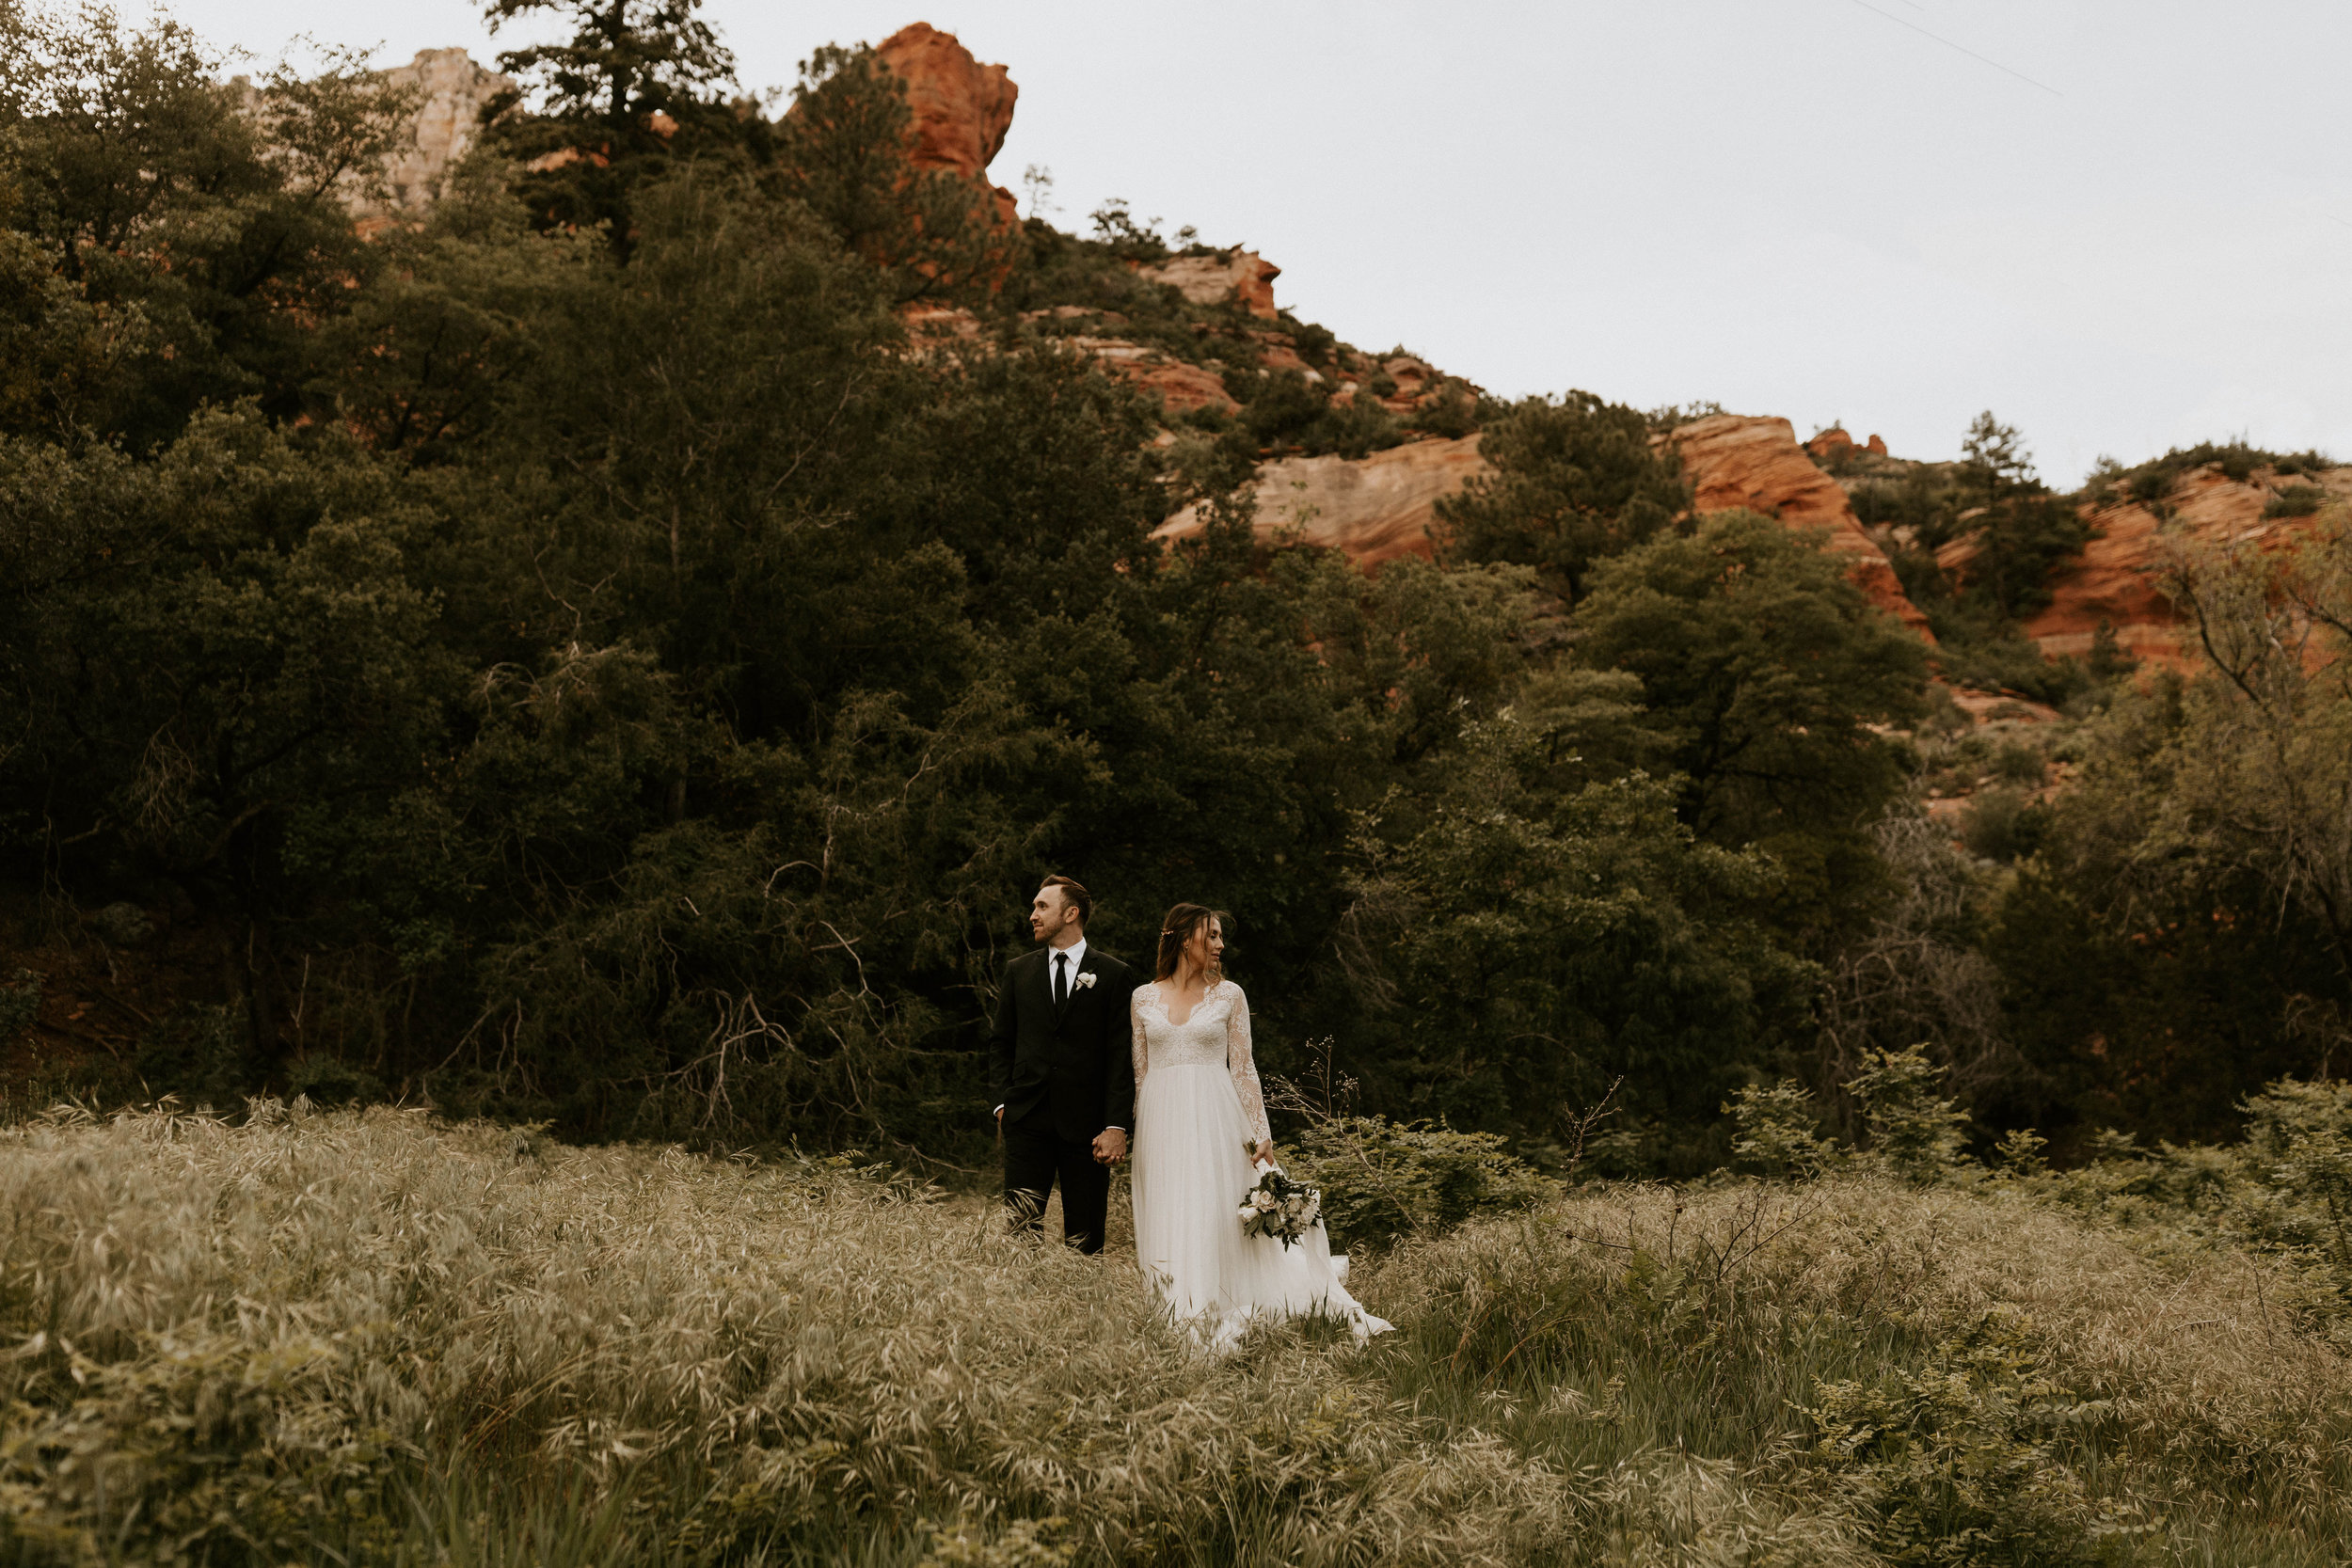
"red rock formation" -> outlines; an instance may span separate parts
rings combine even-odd
[[[1002,147],[1012,120],[1018,89],[1002,64],[983,66],[952,36],[917,21],[876,46],[876,57],[905,81],[914,125],[910,160],[917,170],[943,170],[988,186],[984,172]],[[1017,217],[1017,202],[1009,190],[989,184],[1001,221],[1010,225]]]
[[[1253,531],[1260,539],[1270,539],[1295,530],[1307,544],[1342,549],[1360,564],[1375,565],[1404,556],[1429,557],[1435,501],[1456,491],[1486,467],[1477,452],[1480,436],[1473,435],[1455,440],[1425,440],[1396,447],[1353,461],[1336,456],[1285,458],[1262,466],[1255,483]],[[1199,534],[1206,523],[1198,505],[1180,511],[1155,531],[1153,537],[1168,543]]]
[[[1267,332],[1258,335],[1260,342],[1259,362],[1262,367],[1271,372],[1295,371],[1311,380],[1321,381],[1323,375],[1297,354],[1294,341],[1282,333]]]
[[[1272,321],[1278,314],[1271,283],[1281,270],[1252,251],[1236,249],[1211,256],[1184,256],[1150,265],[1137,265],[1141,277],[1178,288],[1188,303],[1213,305],[1238,301],[1254,316]]]
[[[1679,453],[1685,473],[1694,486],[1694,509],[1703,512],[1745,507],[1795,526],[1828,530],[1827,548],[1849,558],[1851,575],[1873,601],[1931,641],[1925,616],[1910,602],[1883,552],[1863,531],[1841,486],[1820,468],[1795,440],[1791,424],[1785,419],[1717,415],[1679,427],[1664,438]]]
[[[2127,502],[2084,511],[2095,535],[2079,557],[2052,578],[2052,603],[2027,622],[2026,629],[2047,657],[2088,653],[2102,622],[2111,626],[2122,650],[2154,664],[2191,669],[2200,657],[2172,605],[2159,589],[2167,525],[2142,505]],[[2268,547],[2308,534],[2315,518],[2264,518],[2263,512],[2277,492],[2292,484],[2316,484],[2337,501],[2352,501],[2352,467],[2334,468],[2321,475],[2283,478],[2259,468],[2244,483],[2233,481],[2215,465],[2183,475],[2163,503],[2172,516],[2169,528],[2185,541],[2212,545],[2255,541]],[[1964,565],[1965,556],[1948,546],[1957,565]]]
[[[1859,451],[1877,456],[1887,456],[1888,450],[1882,436],[1876,434],[1869,435],[1866,443],[1857,444],[1842,427],[1832,427],[1821,432],[1805,444],[1805,450],[1820,462],[1834,466]]]
[[[1120,339],[1078,335],[1054,341],[1092,355],[1105,371],[1161,397],[1166,411],[1177,415],[1212,405],[1231,414],[1241,405],[1226,392],[1220,377],[1211,370],[1170,358],[1152,347]]]
[[[1850,435],[1841,427],[1834,426],[1821,432],[1805,443],[1805,450],[1818,460],[1824,463],[1835,463],[1850,455],[1855,449],[1855,444]]]
[[[1416,411],[1424,397],[1434,395],[1442,383],[1442,374],[1424,361],[1409,356],[1396,356],[1383,362],[1380,369],[1397,385],[1393,392],[1380,399],[1382,405],[1391,413],[1408,415]]]

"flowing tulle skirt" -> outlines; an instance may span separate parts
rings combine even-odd
[[[1250,1136],[1230,1073],[1217,1064],[1152,1067],[1139,1088],[1131,1183],[1138,1260],[1170,1313],[1217,1347],[1231,1346],[1252,1322],[1321,1314],[1345,1321],[1359,1341],[1392,1325],[1366,1312],[1344,1287],[1344,1258],[1333,1259],[1327,1230],[1319,1225],[1288,1248],[1276,1239],[1245,1235],[1236,1211],[1259,1175],[1247,1150]]]

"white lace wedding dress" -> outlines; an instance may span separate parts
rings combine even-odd
[[[1246,1147],[1268,1137],[1268,1123],[1253,1059],[1247,998],[1239,986],[1226,980],[1212,987],[1182,1023],[1172,1020],[1156,983],[1137,988],[1131,1003],[1136,1104],[1131,1191],[1138,1260],[1170,1312],[1216,1347],[1231,1346],[1252,1322],[1320,1313],[1346,1322],[1359,1341],[1392,1325],[1366,1312],[1344,1287],[1344,1259],[1333,1259],[1327,1230],[1319,1225],[1295,1244],[1243,1233],[1236,1209],[1260,1176]]]

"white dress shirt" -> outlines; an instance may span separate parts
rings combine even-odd
[[[1067,949],[1049,949],[1047,957],[1047,977],[1049,995],[1055,995],[1057,988],[1056,968],[1065,954],[1067,958],[1062,984],[1069,989],[1056,997],[1057,1001],[1064,1001],[1077,990],[1077,978],[1088,945],[1081,934]]]

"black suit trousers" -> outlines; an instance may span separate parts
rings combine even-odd
[[[1005,1195],[1016,1225],[1036,1231],[1048,1197],[1057,1179],[1061,1187],[1064,1239],[1087,1255],[1103,1251],[1110,1184],[1109,1167],[1094,1160],[1090,1141],[1069,1141],[1058,1136],[1050,1106],[1043,1106],[1004,1128]]]

